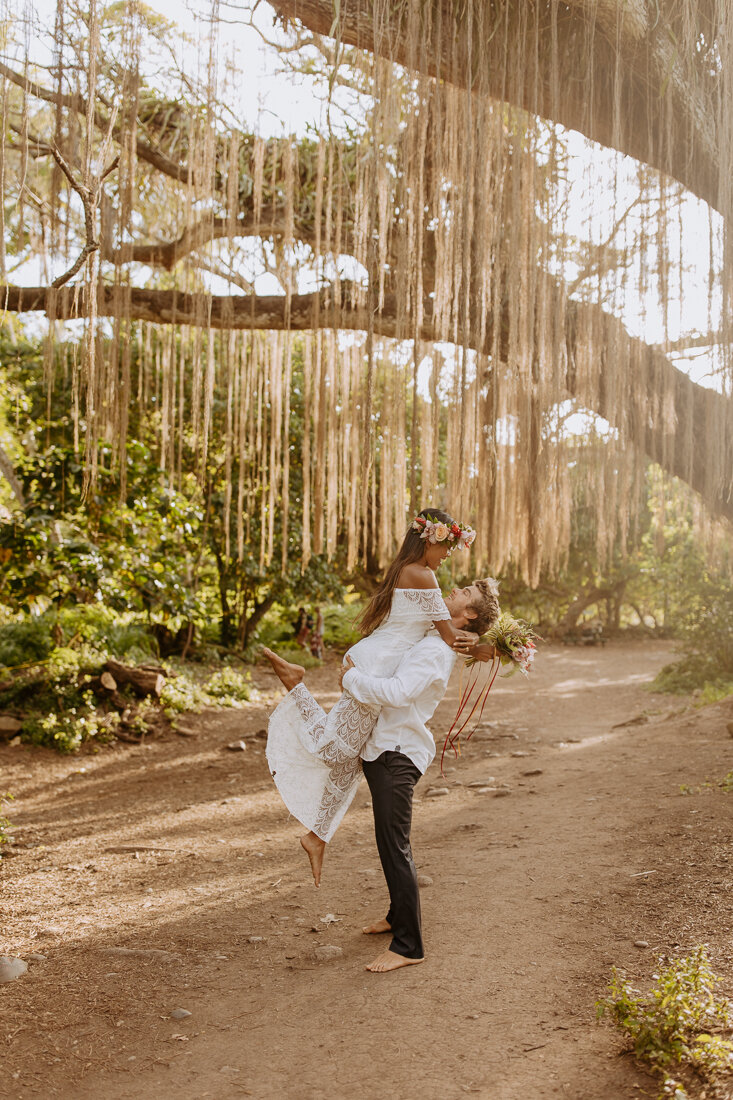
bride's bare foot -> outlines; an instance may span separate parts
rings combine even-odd
[[[389,950],[386,950],[376,957],[373,961],[365,967],[366,970],[379,973],[391,971],[406,966],[422,963],[424,959],[414,959],[403,956]]]
[[[316,887],[320,886],[321,873],[326,843],[312,831],[300,838],[300,843],[308,856]]]
[[[289,663],[265,646],[262,651],[270,662],[275,672],[285,688],[289,691],[303,680],[305,669],[301,666]]]
[[[377,934],[386,933],[391,931],[391,926],[386,919],[379,919],[371,924],[363,927],[361,931],[365,934]]]

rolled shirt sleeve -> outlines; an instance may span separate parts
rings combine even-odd
[[[353,668],[344,673],[342,686],[361,703],[389,707],[397,707],[414,702],[434,680],[441,678],[443,671],[439,659],[419,652],[421,647],[417,646],[418,653],[403,660],[396,674],[391,677],[374,677]]]

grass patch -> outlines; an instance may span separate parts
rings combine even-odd
[[[733,694],[733,683],[728,674],[722,674],[713,661],[704,657],[693,656],[664,666],[650,685],[650,690],[670,694],[695,695],[697,707],[723,700]]]
[[[666,964],[653,975],[655,984],[646,995],[633,987],[615,967],[607,998],[597,1001],[596,1009],[599,1018],[607,1014],[623,1033],[637,1058],[662,1078],[663,1086],[659,1097],[672,1097],[676,1100],[694,1100],[731,1094],[725,1091],[733,1080],[733,1044],[730,1037],[733,1018],[733,1003],[715,991],[721,980],[711,970],[705,945],[700,945],[689,956],[658,961]]]

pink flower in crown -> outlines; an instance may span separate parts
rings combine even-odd
[[[442,522],[433,525],[432,535],[434,536],[434,541],[439,542],[444,542],[447,538],[449,533],[449,529],[446,524]],[[430,541],[433,541],[432,537]]]

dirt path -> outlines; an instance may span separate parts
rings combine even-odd
[[[385,899],[365,785],[328,852],[323,887],[315,891],[296,840],[300,827],[288,820],[267,774],[262,738],[268,700],[241,712],[197,717],[198,736],[70,759],[22,748],[0,750],[1,788],[15,793],[16,855],[2,863],[2,954],[48,956],[0,992],[6,1047],[0,1047],[5,1096],[118,1100],[258,1097],[292,1100],[408,1098],[451,1100],[471,1093],[494,1100],[610,1100],[656,1094],[656,1086],[624,1056],[612,1029],[594,1024],[594,1006],[615,963],[644,983],[654,970],[654,953],[680,951],[707,941],[718,972],[733,977],[730,830],[733,796],[711,788],[683,797],[680,784],[697,785],[733,770],[730,706],[691,710],[684,701],[650,694],[643,686],[670,657],[670,646],[636,644],[597,649],[545,648],[530,681],[498,680],[482,728],[443,782],[434,766],[418,787],[413,838],[419,870],[434,880],[422,890],[428,961],[393,975],[372,975],[361,969],[380,946],[358,932],[365,919],[384,915]],[[327,706],[336,681],[333,664],[308,677]],[[455,708],[455,682],[433,725],[444,730]],[[342,956],[319,963],[313,949],[324,944],[342,948]],[[507,797],[477,792],[469,783],[510,787]],[[228,752],[225,744],[245,734],[247,752]],[[180,1022],[168,1015],[179,1006],[193,1014]],[[263,671],[256,678],[275,697],[273,682]],[[426,794],[437,784],[450,788],[445,797]]]

